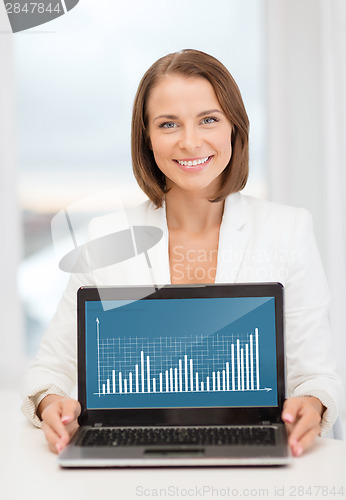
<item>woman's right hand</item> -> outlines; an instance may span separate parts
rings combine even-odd
[[[48,395],[42,400],[37,409],[37,413],[42,422],[42,428],[44,432],[51,451],[55,453],[60,453],[70,440],[71,437],[78,427],[78,417],[81,411],[81,407],[79,402],[71,398],[62,397],[57,395]]]

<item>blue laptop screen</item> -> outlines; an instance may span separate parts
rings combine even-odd
[[[194,298],[162,300],[158,299],[133,301],[110,301],[105,311],[101,301],[86,301],[85,309],[86,339],[86,385],[87,407],[91,409],[224,407],[241,407],[274,406],[278,405],[277,384],[275,318],[275,297],[242,297],[238,298]]]

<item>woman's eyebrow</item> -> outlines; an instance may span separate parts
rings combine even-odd
[[[153,119],[153,123],[154,122],[159,119],[163,119],[177,120],[179,116],[167,114],[161,114],[163,115],[159,115]],[[219,109],[212,109],[210,110],[203,111],[199,113],[198,112],[197,118],[210,114],[214,113],[218,113],[223,114],[223,112]]]
[[[207,110],[202,112],[197,115],[197,117],[199,117],[215,113],[218,113],[223,114],[223,112],[219,109],[210,109],[212,110]]]
[[[153,119],[153,122],[159,119],[163,119],[162,118],[174,120],[178,119],[178,116],[174,115],[169,115],[161,114],[163,115],[159,115]]]

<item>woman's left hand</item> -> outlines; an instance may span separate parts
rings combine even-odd
[[[293,456],[300,456],[308,447],[312,445],[316,437],[320,434],[321,426],[320,427],[324,407],[318,398],[310,396],[304,397],[293,397],[286,400],[283,407],[282,419],[286,424],[289,434],[288,443],[291,449]]]

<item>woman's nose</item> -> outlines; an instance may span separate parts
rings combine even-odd
[[[193,150],[200,147],[201,145],[201,138],[198,132],[195,128],[196,127],[186,127],[181,131],[180,144],[181,149],[192,150]]]

